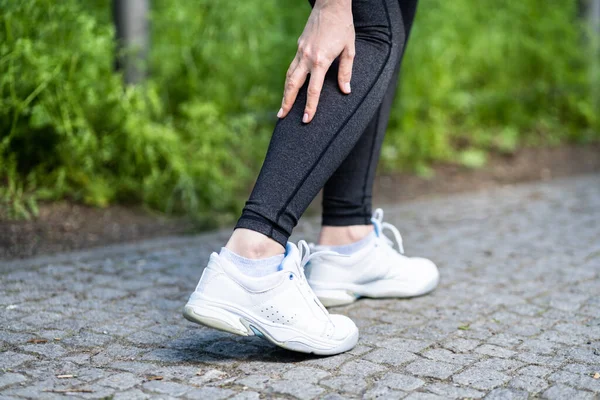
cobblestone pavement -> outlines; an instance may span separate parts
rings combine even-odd
[[[290,353],[257,338],[243,338],[192,325],[181,317],[182,306],[195,285],[210,251],[222,245],[227,231],[192,238],[163,240],[68,255],[7,263],[0,267],[0,399],[65,397],[131,399],[153,398],[250,399],[268,398],[331,399],[352,398],[417,399],[466,398],[512,399],[592,399],[600,396],[600,175],[595,175],[426,200],[387,208],[385,217],[402,231],[409,254],[428,255],[440,265],[442,284],[432,295],[409,300],[364,300],[335,310],[354,318],[362,333],[357,347],[349,353],[325,358]],[[306,236],[313,238],[317,228],[315,219],[300,226]]]

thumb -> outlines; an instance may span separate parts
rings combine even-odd
[[[344,50],[340,55],[339,61],[338,78],[338,83],[340,88],[343,93],[348,94],[351,92],[351,88],[350,83],[352,74],[352,70],[355,53],[354,45],[351,48],[347,47]]]

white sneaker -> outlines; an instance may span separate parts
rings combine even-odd
[[[322,255],[318,253],[310,255],[310,250],[305,241],[300,241],[298,245],[300,249],[290,242],[286,247],[286,255],[278,271],[263,277],[250,277],[240,272],[235,265],[213,253],[195,290],[191,295],[183,311],[184,317],[190,321],[228,332],[244,336],[256,335],[264,338],[278,346],[294,351],[324,355],[338,354],[352,349],[358,341],[358,329],[351,319],[341,315],[330,315],[315,295],[308,284],[304,272],[304,267],[313,256]]]
[[[379,298],[384,297],[411,297],[421,295],[432,291],[437,285],[439,281],[439,273],[435,264],[428,259],[404,256],[401,236],[397,229],[392,225],[383,221],[383,212],[380,208],[374,212],[371,222],[374,224],[376,237],[371,243],[354,253],[345,257],[326,255],[310,262],[307,268],[308,281],[316,294],[325,306],[335,306],[349,304],[361,297]],[[389,229],[393,234],[398,245],[398,251],[393,248],[393,242],[382,233],[383,229]],[[328,249],[326,246],[312,246],[316,250]]]

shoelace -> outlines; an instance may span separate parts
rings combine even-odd
[[[326,250],[311,252],[311,249],[308,243],[304,240],[300,240],[297,244],[300,255],[300,268],[299,269],[302,275],[301,277],[303,286],[307,293],[312,297],[315,302],[324,313],[329,317],[329,312],[322,304],[318,299],[310,287],[307,280],[305,273],[305,266],[309,263],[311,259],[321,256],[326,255],[330,255],[345,256],[341,254],[334,251]]]
[[[402,237],[398,229],[393,225],[389,223],[383,221],[383,211],[380,207],[374,211],[371,221],[375,226],[378,236],[383,237],[389,246],[394,247],[394,242],[383,234],[383,229],[387,229],[392,232],[396,241],[400,253],[404,254],[403,242]]]
[[[298,243],[298,248],[300,253],[301,261],[301,266],[304,268],[309,263],[312,258],[314,258],[325,255],[333,255],[342,257],[346,255],[344,255],[334,251],[328,250],[322,250],[311,252],[311,246],[304,240],[300,240]]]

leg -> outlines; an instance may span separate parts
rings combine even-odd
[[[237,248],[244,248],[236,238],[258,238],[254,249],[249,249],[248,254],[256,258],[268,256],[270,245],[286,247],[286,254],[269,274],[267,267],[258,277],[250,277],[244,273],[241,263],[255,265],[264,261],[243,259],[239,254],[231,255],[213,253],[196,288],[184,308],[184,316],[191,321],[244,336],[261,336],[277,345],[291,350],[326,355],[347,351],[356,345],[358,338],[358,329],[350,319],[344,316],[329,314],[306,282],[305,267],[311,259],[309,245],[301,240],[298,246],[286,242],[294,226],[311,201],[352,150],[382,103],[401,55],[405,37],[398,0],[355,0],[353,4],[356,36],[356,56],[354,64],[352,94],[345,96],[338,90],[336,66],[330,69],[321,96],[319,109],[312,122],[306,125],[301,123],[306,95],[306,85],[301,92],[293,108],[286,118],[278,122],[257,182],[228,245],[235,253]],[[334,293],[349,296],[343,289],[336,288]]]
[[[329,180],[324,188],[323,213],[323,227],[317,249],[334,250],[347,256],[343,258],[325,256],[312,261],[308,274],[309,283],[324,305],[329,306],[350,304],[360,297],[410,297],[424,294],[434,290],[439,281],[439,271],[432,261],[422,258],[405,256],[401,236],[393,225],[383,222],[383,211],[376,210],[371,221],[371,207],[372,187],[377,163],[395,91],[395,85],[400,65],[399,61],[395,67],[393,79],[378,110],[355,147]],[[405,37],[408,37],[415,10],[416,0],[401,0],[400,5],[404,19]],[[398,248],[390,247],[390,240],[383,233],[383,229],[390,230]]]
[[[289,115],[277,124],[260,174],[250,197],[236,226],[263,234],[284,246],[298,220],[313,199],[355,146],[382,103],[400,59],[405,41],[405,29],[402,22],[401,10],[397,0],[354,0],[353,7],[356,35],[356,54],[352,82],[353,90],[351,95],[345,95],[340,92],[337,83],[337,69],[335,65],[329,71],[322,91],[319,110],[311,124],[303,124],[301,120],[306,97],[306,85],[301,91]]]
[[[325,184],[323,194],[323,227],[319,243],[326,245],[339,245],[357,241],[372,231],[373,227],[370,221],[372,213],[372,190],[377,165],[389,117],[395,94],[400,66],[400,61],[395,66],[393,75],[382,102],[377,111],[357,143],[348,156]],[[416,10],[417,0],[400,0],[400,5],[405,33],[404,51]]]

